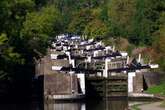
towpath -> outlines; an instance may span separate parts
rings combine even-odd
[[[148,104],[141,105],[137,108],[140,108],[140,110],[165,110],[165,108],[161,107],[160,106],[161,102],[157,102]]]

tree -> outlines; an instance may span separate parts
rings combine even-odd
[[[91,15],[91,10],[89,9],[83,9],[80,11],[75,13],[72,20],[69,25],[68,28],[68,32],[73,34],[82,35],[86,26],[89,22],[93,20],[94,16]]]
[[[0,17],[0,23],[1,25],[0,32],[5,32],[8,36],[9,37],[13,36],[12,37],[14,38],[14,36],[19,36],[19,32],[22,26],[22,23],[25,19],[26,14],[34,9],[34,5],[35,5],[33,1],[31,0],[17,0],[13,1],[7,0],[3,0],[1,1],[0,2],[0,6],[1,4],[0,9],[1,14]]]
[[[1,23],[0,32],[1,33],[0,40],[0,71],[1,75],[0,76],[0,80],[5,79],[12,79],[13,81],[14,74],[18,71],[16,71],[15,67],[19,65],[22,65],[24,61],[20,54],[18,53],[19,41],[18,43],[19,35],[20,31],[22,27],[22,24],[25,19],[26,14],[34,9],[34,2],[31,0],[17,0],[13,1],[7,0],[1,0],[0,3],[0,13],[1,11],[0,20],[0,25]],[[6,34],[3,34],[4,33]]]
[[[89,22],[85,28],[84,33],[86,35],[90,38],[96,38],[94,39],[98,38],[102,38],[103,39],[106,35],[108,33],[108,29],[106,25],[101,21],[101,20],[96,19],[92,20],[90,23]]]
[[[50,37],[53,37],[58,34],[62,30],[61,25],[61,16],[57,9],[53,6],[49,6],[39,9],[35,10],[34,5],[35,5],[33,1],[31,0],[15,0],[14,2],[9,0],[3,0],[1,1],[0,2],[0,13],[1,11],[0,20],[1,26],[0,33],[5,33],[0,36],[0,81],[5,80],[5,83],[3,83],[4,88],[3,89],[6,90],[11,89],[11,93],[10,91],[7,92],[11,94],[12,98],[12,99],[24,97],[28,97],[28,99],[31,95],[29,91],[31,90],[32,82],[32,78],[34,77],[35,69],[35,59],[39,58],[40,56],[45,54],[48,46],[48,41]],[[0,92],[1,90],[2,88],[0,88]]]
[[[152,47],[154,48],[156,55],[157,56],[153,57],[154,60],[158,63],[159,63],[161,69],[164,70],[165,70],[165,62],[164,64],[165,60],[165,12],[163,12],[160,17],[158,21],[159,23],[159,30],[155,32],[153,36],[155,36],[154,38],[154,42]]]
[[[151,1],[147,0],[136,0],[136,6],[135,17],[134,15],[132,30],[133,28],[132,34],[129,39],[130,39],[131,42],[137,45],[142,45],[146,43],[149,43],[149,40],[151,39],[150,35],[151,37],[151,31],[152,23],[149,17],[147,17],[151,12],[148,11],[148,10],[150,7],[148,3],[146,3]],[[152,11],[151,9],[150,11]]]
[[[108,13],[110,21],[110,27],[109,27],[112,34],[112,35],[117,36],[128,36],[129,34],[132,30],[132,22],[131,22],[133,18],[136,8],[135,0],[111,0],[109,3],[108,7],[109,7]]]
[[[48,44],[47,44],[50,37],[53,37],[60,33],[61,29],[62,31],[61,22],[61,16],[58,10],[53,6],[46,7],[42,8],[38,13],[38,11],[30,13],[27,14],[26,20],[23,24],[23,28],[21,32],[21,35],[24,42],[25,46],[29,52],[35,53],[34,55],[39,53],[43,54],[46,52],[46,47],[47,49]],[[38,53],[36,53],[37,51]]]
[[[13,67],[18,64],[22,64],[23,63],[23,59],[21,58],[20,54],[17,53],[13,51],[14,49],[13,47],[9,46],[8,42],[8,38],[7,38],[6,34],[1,34],[0,37],[0,62],[1,60],[0,65],[0,80],[5,80],[3,79],[7,80],[13,77],[11,76],[14,75],[10,73],[13,73],[13,69],[15,69]]]

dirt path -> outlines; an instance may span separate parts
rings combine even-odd
[[[162,102],[157,102],[153,103],[141,105],[137,108],[140,108],[142,110],[165,110],[165,108],[163,108],[159,107],[161,103]]]

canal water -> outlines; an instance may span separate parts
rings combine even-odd
[[[0,104],[0,110],[127,110],[128,106],[128,101],[126,100],[122,100],[118,99],[116,100],[106,100],[102,101],[96,100],[86,102],[72,103],[74,102],[66,103],[67,102],[63,103],[51,103],[43,104],[39,103],[25,104]]]

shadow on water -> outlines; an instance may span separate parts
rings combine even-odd
[[[20,104],[16,103],[18,104],[0,104],[0,110],[44,110],[44,104],[38,103],[32,103]]]
[[[124,99],[110,99],[106,100],[101,100],[103,101],[97,100],[92,100],[82,103],[55,103],[45,104],[44,109],[45,110],[127,110],[128,108],[128,101]]]
[[[127,110],[128,106],[128,101],[124,99],[107,99],[109,100],[99,101],[91,101],[86,103],[86,110]]]
[[[74,102],[66,103],[67,102],[63,103],[44,103],[46,104],[40,103],[23,104],[0,104],[0,110],[127,110],[128,106],[128,101],[124,99],[109,99],[107,100],[92,100],[84,102],[76,102],[78,103]]]

